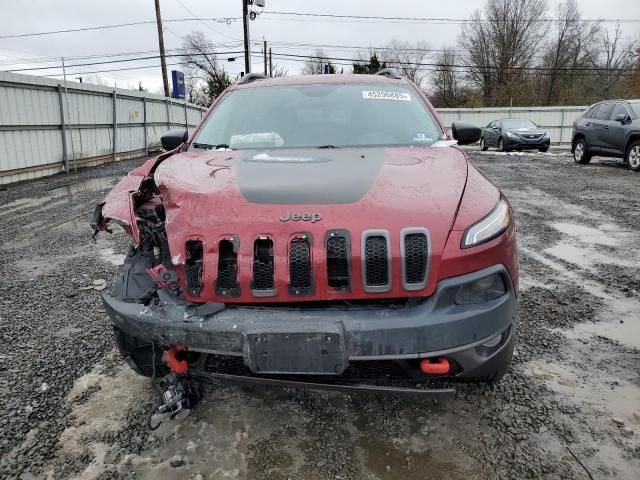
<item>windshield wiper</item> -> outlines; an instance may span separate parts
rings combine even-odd
[[[214,145],[202,143],[193,143],[192,145],[194,148],[210,150],[217,149],[228,149],[232,148],[230,146],[226,144],[222,144]]]

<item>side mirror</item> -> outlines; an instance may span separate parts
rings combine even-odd
[[[627,119],[627,115],[625,114],[620,114],[615,117],[615,121],[617,121],[623,124],[625,124]]]
[[[452,133],[453,138],[458,141],[458,145],[464,145],[476,143],[478,141],[479,141],[482,135],[482,129],[474,125],[468,123],[462,122],[454,122],[451,127]]]
[[[188,131],[185,129],[176,129],[168,131],[161,136],[161,144],[163,149],[168,151],[174,149],[178,147],[187,141],[188,137]]]

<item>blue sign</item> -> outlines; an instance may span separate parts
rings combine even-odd
[[[185,99],[185,86],[184,73],[179,71],[172,70],[171,75],[172,73],[172,97],[179,99]]]

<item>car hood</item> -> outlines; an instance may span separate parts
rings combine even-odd
[[[251,230],[253,234],[305,229],[323,231],[333,228],[349,229],[358,234],[357,230],[383,228],[391,231],[410,226],[426,226],[445,239],[453,223],[467,177],[467,160],[457,148],[367,148],[260,151],[189,151],[169,157],[156,169],[155,177],[167,214],[167,231],[171,238],[174,232],[181,242],[186,235],[200,235],[222,229],[229,233]],[[322,220],[290,222],[282,220],[290,213],[318,213]]]

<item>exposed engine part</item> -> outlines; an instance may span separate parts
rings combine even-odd
[[[170,419],[183,419],[189,414],[191,409],[203,398],[203,389],[202,384],[195,380],[185,377],[179,377],[173,372],[160,379],[160,385],[162,389],[162,404],[157,407],[157,413],[170,414]]]

